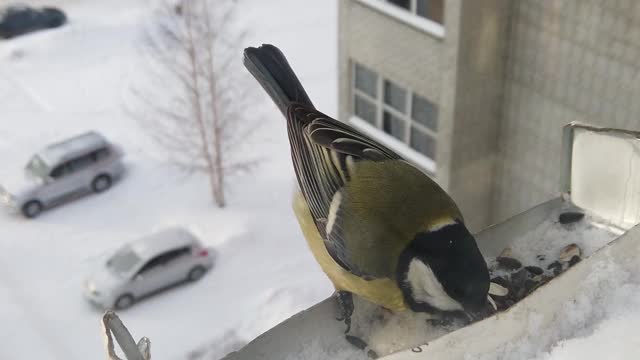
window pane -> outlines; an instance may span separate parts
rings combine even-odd
[[[109,152],[110,153],[108,148],[102,148],[98,150],[93,152],[91,155],[93,161],[101,161],[109,156]]]
[[[355,115],[364,120],[370,123],[375,126],[376,124],[376,107],[374,104],[360,96],[355,95],[354,100],[354,111]]]
[[[385,80],[384,85],[384,102],[389,105],[398,110],[404,113],[406,112],[406,90],[402,88],[387,80]]]
[[[443,14],[444,4],[443,0],[417,0],[417,6],[416,11],[418,15],[429,19],[435,22],[442,24],[443,22]]]
[[[426,99],[420,96],[413,94],[412,111],[412,119],[434,131],[437,131],[437,118],[438,114],[436,105],[432,103]]]
[[[92,165],[93,164],[93,160],[92,160],[90,155],[86,155],[75,159],[70,162],[70,170],[73,172],[85,169],[87,167]]]
[[[388,2],[406,9],[409,10],[410,8],[410,0],[387,0]]]
[[[377,94],[377,74],[374,72],[356,63],[355,68],[355,84],[356,88],[375,98]]]
[[[417,151],[432,159],[435,159],[435,140],[431,136],[427,134],[415,127],[412,127],[411,133],[410,146]]]
[[[404,142],[405,140],[405,125],[404,121],[400,119],[385,111],[383,119],[383,130],[387,133],[400,140]]]
[[[50,175],[51,177],[55,179],[60,178],[68,174],[69,172],[69,167],[68,163],[64,163],[53,169]]]

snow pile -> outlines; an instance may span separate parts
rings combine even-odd
[[[565,304],[557,314],[552,326],[546,327],[536,326],[535,319],[529,323],[529,335],[515,342],[504,345],[495,352],[490,354],[467,356],[469,360],[529,359],[534,360],[553,360],[576,359],[586,360],[597,359],[636,359],[640,351],[640,339],[636,336],[638,320],[640,322],[640,263],[624,265],[614,263],[610,258],[597,264],[597,268],[582,286],[574,301]]]
[[[229,330],[206,345],[190,351],[186,356],[186,360],[212,360],[219,359],[231,352],[236,351],[243,347],[247,342],[240,337],[235,330]]]

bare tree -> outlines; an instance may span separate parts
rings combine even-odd
[[[250,170],[258,161],[247,158],[245,149],[257,124],[245,109],[254,96],[247,83],[248,78],[241,67],[241,44],[244,33],[238,30],[234,20],[235,0],[182,0],[175,4],[167,3],[160,8],[153,24],[145,35],[144,51],[150,61],[147,69],[151,75],[144,85],[136,87],[133,91],[136,98],[143,107],[136,107],[134,113],[150,136],[167,151],[171,162],[190,172],[199,171],[207,174],[213,199],[220,208],[225,206],[225,185],[231,176]]]

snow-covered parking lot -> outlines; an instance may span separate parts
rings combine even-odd
[[[256,107],[264,123],[255,147],[264,160],[251,175],[234,179],[227,209],[217,210],[212,203],[205,176],[188,176],[167,164],[137,122],[122,110],[133,82],[144,67],[137,43],[143,24],[149,20],[149,1],[89,1],[59,0],[47,2],[65,9],[71,23],[57,30],[36,33],[0,44],[0,180],[19,175],[30,156],[44,145],[94,128],[125,148],[128,175],[106,193],[84,198],[45,213],[33,222],[2,211],[0,215],[0,359],[95,359],[104,357],[99,319],[102,313],[88,305],[82,297],[82,279],[108,253],[125,242],[168,225],[183,224],[218,250],[218,261],[213,271],[196,284],[183,286],[151,298],[120,314],[136,336],[150,336],[154,355],[164,359],[178,359],[233,328],[241,339],[248,340],[294,313],[328,296],[332,289],[307,250],[290,209],[290,197],[294,182],[291,171],[285,128],[281,115],[262,95]],[[238,21],[251,29],[245,46],[270,42],[278,45],[287,53],[316,103],[331,115],[336,110],[336,1],[240,0]],[[313,58],[319,53],[326,54],[324,59]]]

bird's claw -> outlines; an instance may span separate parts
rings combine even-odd
[[[351,293],[346,291],[336,291],[335,296],[338,307],[338,316],[335,318],[339,321],[344,321],[347,327],[345,334],[349,332],[351,327],[351,317],[353,313],[354,309],[353,297]]]
[[[369,348],[368,350],[368,345],[365,341],[358,337],[350,335],[345,335],[345,338],[349,343],[357,348],[366,352],[369,358],[373,359],[377,359],[378,357],[377,353],[373,350]]]

